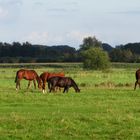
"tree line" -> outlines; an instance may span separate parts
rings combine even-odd
[[[17,42],[13,42],[12,44],[0,42],[0,63],[27,63],[32,62],[36,63],[43,62],[83,62],[85,56],[81,55],[83,51],[87,50],[90,48],[100,48],[107,53],[111,62],[140,62],[140,43],[130,43],[123,45],[119,45],[115,47],[113,47],[110,45],[106,43],[101,43],[103,42],[99,41],[94,37],[88,37],[83,39],[83,42],[77,50],[73,47],[66,45],[46,46],[48,45],[34,45],[28,42],[22,43]]]
[[[18,42],[13,42],[12,44],[6,43],[2,43],[1,41],[0,46],[0,63],[23,63],[48,62],[75,62],[79,61],[78,58],[78,53],[75,48],[65,45],[53,46],[37,45],[33,45],[28,42],[22,43],[22,44]]]

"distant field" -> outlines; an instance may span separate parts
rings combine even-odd
[[[93,139],[102,140],[116,139],[125,140],[140,139],[140,88],[134,91],[135,71],[139,68],[140,64],[122,64],[118,63],[113,64],[111,69],[103,71],[86,71],[81,68],[82,64],[78,63],[57,63],[51,64],[13,64],[15,65],[7,64],[1,64],[0,67],[0,140],[44,140],[48,139],[53,140],[68,140],[66,139],[83,140]],[[73,89],[70,89],[68,94],[63,94],[62,92],[41,94],[43,93],[37,89],[32,88],[26,91],[27,83],[25,80],[21,81],[21,90],[17,92],[15,89],[15,85],[14,81],[16,72],[19,68],[32,68],[36,70],[38,74],[40,74],[45,71],[53,72],[64,71],[67,76],[71,76],[78,84],[81,90],[79,94],[75,93]]]

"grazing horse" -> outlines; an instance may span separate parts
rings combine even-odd
[[[42,87],[42,81],[38,75],[34,70],[21,69],[17,71],[15,79],[16,86],[16,90],[20,89],[20,81],[23,79],[29,80],[29,81],[28,85],[27,90],[30,86],[32,80],[34,84],[35,89],[36,87],[36,80],[38,84],[38,88],[41,89]]]
[[[46,82],[47,82],[49,78],[56,76],[63,77],[65,76],[64,72],[55,73],[43,72],[40,76],[41,79],[43,83],[42,90],[43,88],[43,94],[45,92],[46,86]]]
[[[136,78],[135,87],[134,85],[134,89],[135,91],[137,85],[138,83],[140,88],[140,69],[138,69],[135,74]]]
[[[52,77],[48,79],[48,88],[50,93],[53,89],[53,92],[56,86],[61,87],[63,87],[64,88],[63,93],[68,92],[69,88],[72,87],[75,89],[75,92],[80,92],[80,90],[75,82],[72,78],[68,77],[64,77],[54,76],[56,77]]]

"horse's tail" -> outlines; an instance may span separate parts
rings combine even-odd
[[[17,74],[18,76],[18,71],[16,74],[15,80],[15,84],[17,82],[18,78]]]
[[[135,74],[136,78],[137,81],[139,78],[139,74],[138,74],[140,71],[138,69]]]
[[[136,74],[135,72],[136,80],[138,80],[138,76],[136,71]]]

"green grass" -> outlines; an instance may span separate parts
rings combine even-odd
[[[15,74],[18,68],[1,68],[0,71],[0,134],[0,140],[59,140],[57,139],[66,140],[97,140],[140,140],[140,91],[138,88],[135,92],[133,88],[135,80],[135,69],[119,68],[113,68],[107,71],[84,71],[79,68],[74,69],[70,68],[65,69],[66,75],[72,77],[77,82],[81,89],[81,93],[75,93],[73,89],[70,89],[68,94],[64,94],[60,92],[55,93],[51,93],[42,94],[42,92],[37,89],[36,90],[32,88],[26,91],[27,83],[25,80],[21,81],[21,85],[22,89],[17,92],[15,89],[15,84],[14,82]],[[36,70],[39,74],[45,71],[58,71],[62,68],[47,68],[43,67],[41,68],[37,68]],[[109,86],[105,83],[109,83],[113,83],[113,85]],[[125,86],[127,82],[130,86]]]

